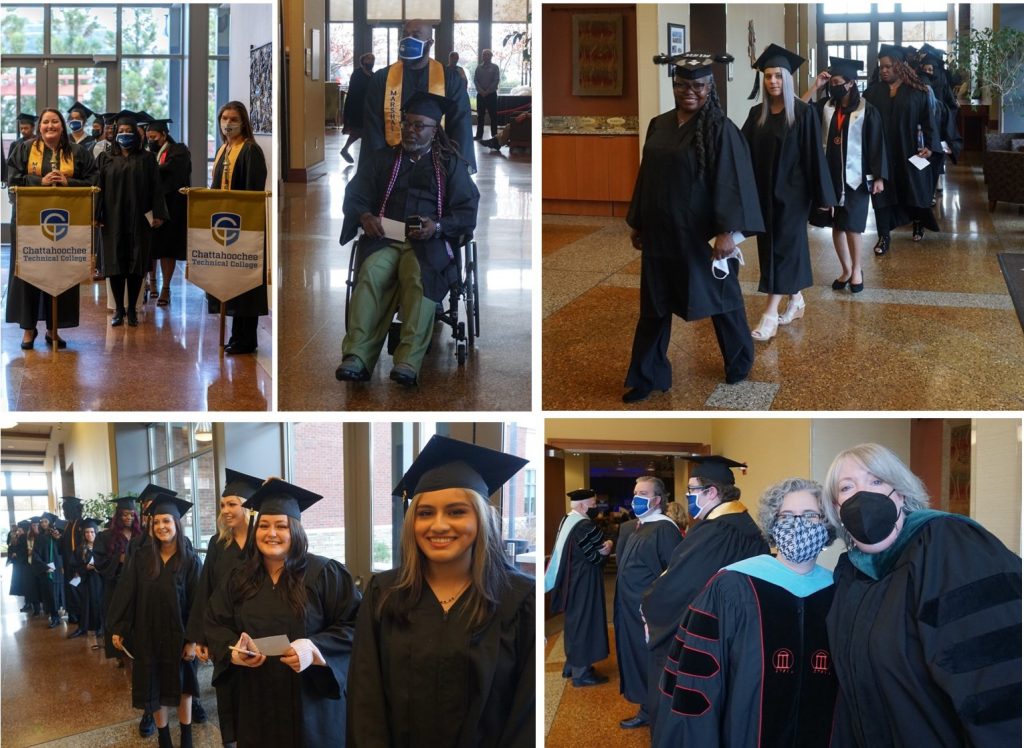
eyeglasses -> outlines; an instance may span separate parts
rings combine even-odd
[[[700,94],[706,91],[710,86],[706,83],[700,83],[681,80],[673,80],[673,87],[680,89],[683,91],[691,91],[697,94]]]
[[[403,129],[411,129],[417,133],[421,132],[427,128],[436,128],[437,124],[430,124],[420,121],[415,121],[415,122],[403,119],[400,124]]]
[[[712,486],[693,485],[689,485],[687,489],[689,493],[695,493],[702,492],[708,490]]]
[[[799,516],[813,524],[821,523],[824,519],[824,515],[820,513],[812,511],[806,511],[799,514],[791,512],[780,512],[776,517],[777,523],[781,525],[792,525]]]

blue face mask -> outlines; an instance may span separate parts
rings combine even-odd
[[[701,507],[698,503],[698,496],[700,492],[695,493],[687,493],[688,512],[693,519],[697,519],[703,511],[705,507]]]
[[[635,515],[640,518],[650,512],[650,499],[647,497],[635,495],[632,500],[632,508]]]
[[[130,149],[134,147],[136,143],[137,137],[135,134],[127,133],[121,133],[116,136],[116,141],[119,146],[125,149]]]
[[[406,37],[400,40],[399,51],[399,57],[404,60],[417,60],[423,57],[427,42],[413,37]]]
[[[68,126],[71,131],[76,133],[81,131],[84,127],[84,123],[79,120],[71,120],[68,122]]]

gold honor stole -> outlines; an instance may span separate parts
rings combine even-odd
[[[220,189],[231,189],[231,180],[233,169],[242,148],[245,144],[246,140],[242,140],[228,150],[228,144],[225,143],[219,148],[214,160],[215,168],[222,156],[225,156],[225,161],[222,168],[221,184],[216,187]]]
[[[44,166],[43,162],[44,150],[44,145],[42,139],[36,139],[33,143],[30,150],[28,165],[28,173],[37,176],[42,176],[49,173],[53,169],[48,165]],[[73,157],[70,150],[66,150],[61,153],[59,171],[67,177],[73,177],[74,173],[74,164]]]
[[[399,61],[390,66],[388,72],[384,104],[384,121],[386,142],[390,146],[397,146],[401,141],[401,118],[403,74],[404,70],[403,63]],[[430,59],[428,67],[428,92],[440,96],[445,96],[446,91],[445,80],[445,68],[440,62]]]

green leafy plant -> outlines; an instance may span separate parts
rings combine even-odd
[[[986,88],[994,100],[1000,100],[1004,109],[1017,111],[1024,102],[1024,32],[1011,28],[1004,27],[994,31],[990,28],[971,29],[969,33],[956,35],[952,45],[952,57],[960,71],[971,78],[972,98],[980,98],[980,93]]]
[[[83,517],[88,518],[92,518],[105,521],[113,516],[115,509],[115,505],[109,502],[120,497],[112,492],[105,494],[98,492],[95,499],[83,499]]]

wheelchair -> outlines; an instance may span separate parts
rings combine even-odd
[[[474,341],[479,337],[480,325],[478,269],[478,255],[476,242],[471,235],[461,237],[451,248],[454,256],[451,263],[456,269],[456,276],[450,284],[446,297],[436,304],[435,324],[439,322],[449,327],[451,338],[455,343],[454,354],[459,366],[463,366],[475,346]],[[352,295],[357,281],[359,269],[365,256],[361,248],[361,236],[352,242],[346,286],[345,324],[348,329]],[[401,332],[400,308],[391,323],[387,337],[387,353],[392,356],[399,343]],[[432,340],[428,352],[434,344]]]

